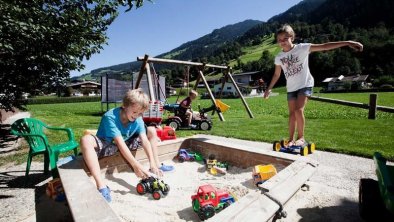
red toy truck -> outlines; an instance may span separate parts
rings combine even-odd
[[[225,190],[217,189],[211,185],[207,184],[199,187],[197,193],[197,194],[191,196],[192,200],[193,210],[196,212],[201,220],[205,220],[213,216],[214,216],[215,212],[223,209],[235,202],[235,198],[231,195]]]

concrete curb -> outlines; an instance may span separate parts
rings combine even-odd
[[[28,118],[32,115],[28,112],[20,112],[16,113],[17,114],[11,116],[4,121],[3,124],[8,125],[6,124],[11,125],[17,120],[23,118]]]

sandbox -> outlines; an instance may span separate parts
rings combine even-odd
[[[112,191],[113,201],[108,204],[96,190],[93,180],[89,177],[81,157],[58,168],[71,212],[75,221],[91,221],[95,220],[106,221],[150,221],[199,221],[197,214],[192,210],[191,197],[200,185],[211,184],[216,187],[226,189],[235,194],[238,198],[236,202],[212,217],[207,221],[266,221],[273,217],[278,211],[299,189],[315,171],[318,164],[307,157],[275,152],[264,148],[232,143],[226,139],[216,140],[204,135],[199,135],[194,137],[161,142],[159,146],[159,158],[166,163],[175,165],[176,170],[165,174],[164,181],[170,185],[171,189],[168,195],[159,200],[154,200],[150,194],[139,195],[136,191],[138,180],[120,155],[100,159],[100,166]],[[204,165],[196,162],[177,163],[176,156],[179,148],[187,148],[202,153],[205,158],[210,154],[214,154],[218,160],[228,162],[230,167],[226,175],[212,175],[206,172]],[[258,188],[253,184],[251,167],[260,164],[273,164],[279,173],[264,183]],[[143,150],[139,149],[133,153],[140,162],[147,165],[147,160]],[[262,194],[262,188],[266,193]]]

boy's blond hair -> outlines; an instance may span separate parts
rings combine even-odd
[[[192,90],[189,92],[189,96],[195,95],[197,97],[198,96],[198,92],[194,90]]]
[[[130,90],[129,89],[123,99],[123,105],[124,107],[128,107],[136,104],[140,106],[143,111],[146,111],[149,107],[149,99],[148,97],[141,88],[137,88],[139,89]]]
[[[291,37],[294,42],[295,37],[295,33],[293,29],[290,25],[286,24],[285,23],[282,27],[277,30],[276,35],[276,39],[278,35],[284,33],[288,34],[290,37],[291,35]]]

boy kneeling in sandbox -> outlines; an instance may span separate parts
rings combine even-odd
[[[81,139],[80,144],[84,160],[94,179],[98,190],[109,203],[111,200],[110,190],[101,176],[98,158],[114,155],[118,150],[124,158],[132,167],[137,177],[144,178],[149,177],[149,171],[145,169],[132,155],[131,150],[135,150],[141,144],[150,162],[150,171],[160,177],[163,175],[163,171],[171,170],[173,166],[167,166],[163,165],[159,168],[160,163],[158,157],[157,145],[158,139],[155,128],[151,127],[146,128],[142,118],[143,112],[147,110],[149,105],[149,100],[146,94],[141,89],[137,89],[128,91],[123,99],[123,103],[121,107],[115,108],[108,111],[103,115],[96,135],[84,135]]]

